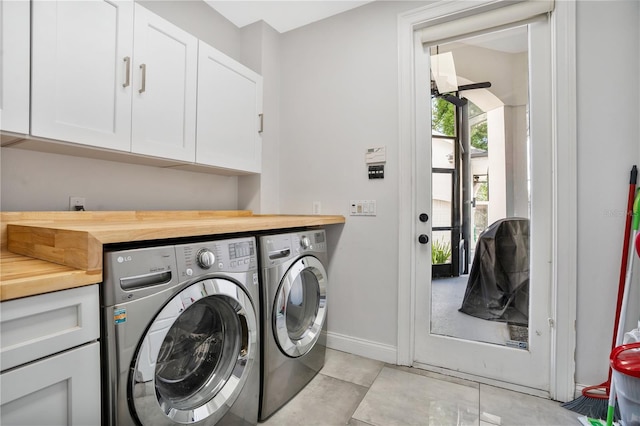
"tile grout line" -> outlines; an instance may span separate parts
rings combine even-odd
[[[386,367],[386,363],[382,365],[382,366],[377,373],[374,379],[372,380],[370,385],[366,386],[356,383],[336,378],[331,376],[326,377],[331,377],[335,379],[343,381],[343,382],[352,384],[366,388],[366,391],[358,402],[354,409],[350,415],[347,419],[347,425],[352,421],[350,420],[355,420],[359,422],[364,423],[368,425],[375,426],[370,423],[358,419],[353,417],[353,416],[360,406],[370,390],[382,371]]]

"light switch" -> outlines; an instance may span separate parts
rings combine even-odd
[[[376,216],[376,211],[377,209],[375,200],[350,200],[350,216]]]

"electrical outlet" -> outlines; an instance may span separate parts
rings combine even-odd
[[[70,196],[69,199],[69,210],[72,211],[82,211],[86,210],[87,206],[86,205],[86,200],[84,197]]]
[[[314,201],[313,204],[313,214],[316,215],[320,215],[321,213],[321,202],[319,201]]]

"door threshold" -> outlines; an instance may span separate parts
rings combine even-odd
[[[551,399],[548,391],[538,389],[511,383],[479,376],[458,371],[440,367],[414,362],[412,367],[440,374],[466,380],[477,382],[483,384],[530,395],[547,399]]]

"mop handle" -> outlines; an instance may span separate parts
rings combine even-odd
[[[631,168],[628,193],[627,207],[625,214],[626,218],[625,222],[623,246],[619,277],[619,283],[614,322],[611,350],[615,349],[617,341],[617,325],[619,321],[622,300],[625,284],[625,278],[628,260],[628,255],[631,231],[632,227],[632,217],[633,207],[636,189],[638,170],[636,164]],[[612,371],[610,367],[608,377],[606,384],[610,384],[612,375]]]

